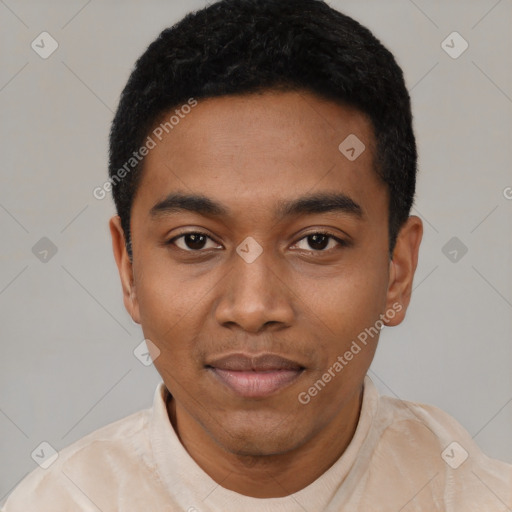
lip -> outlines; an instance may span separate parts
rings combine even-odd
[[[259,372],[277,370],[296,370],[305,368],[299,362],[271,353],[252,354],[236,353],[232,353],[210,361],[205,366],[212,367],[224,370],[241,371],[254,371]]]
[[[249,355],[238,353],[229,355],[210,361],[206,367],[218,380],[229,388],[237,395],[248,398],[262,398],[273,394],[286,388],[299,378],[305,369],[300,363],[278,355],[268,353],[256,355]]]
[[[303,370],[282,370],[260,371],[238,371],[224,370],[216,368],[209,368],[212,373],[223,383],[238,395],[248,398],[260,398],[268,396],[277,392],[288,386],[297,379],[303,372]]]

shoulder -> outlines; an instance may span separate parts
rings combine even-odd
[[[398,473],[405,471],[412,475],[417,475],[417,482],[424,480],[433,496],[437,496],[445,505],[447,510],[476,510],[480,507],[496,507],[498,511],[506,505],[512,506],[512,465],[489,457],[483,453],[470,434],[455,418],[436,406],[381,396],[376,417],[376,425],[379,439],[376,450],[377,456],[391,458],[399,468]],[[480,508],[488,511],[495,508]]]
[[[150,415],[150,409],[145,409],[104,426],[85,436],[58,452],[57,458],[46,468],[37,467],[22,480],[7,499],[2,512],[22,512],[56,510],[89,510],[94,500],[89,499],[87,489],[98,489],[99,482],[108,483],[120,478],[119,469],[129,469],[130,465],[140,465],[143,460],[149,465],[152,465],[147,453],[151,453],[146,429]]]

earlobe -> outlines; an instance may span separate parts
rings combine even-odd
[[[130,302],[128,307],[125,301],[125,306],[132,319],[135,323],[140,324],[139,311],[137,297],[135,292],[135,288],[133,282],[129,292],[129,300]]]
[[[423,225],[421,219],[416,216],[410,216],[401,229],[398,235],[392,259],[390,262],[388,287],[386,305],[386,311],[393,310],[397,313],[393,315],[393,318],[386,321],[386,325],[393,326],[400,324],[403,320],[411,297],[413,280],[418,260],[419,249],[423,232]]]
[[[126,249],[126,245],[124,233],[119,216],[115,216],[110,219],[109,225],[112,239],[112,247],[121,282],[123,293],[123,299],[125,307],[135,323],[140,323],[138,305],[135,287],[132,263]]]

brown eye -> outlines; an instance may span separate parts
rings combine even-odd
[[[183,233],[173,238],[167,242],[167,245],[175,245],[179,248],[185,251],[190,252],[198,252],[205,249],[210,249],[216,247],[205,247],[208,241],[209,240],[213,242],[209,236],[204,233],[198,232],[190,232],[186,233]]]
[[[297,242],[297,247],[300,242],[305,241],[307,246],[305,247],[298,247],[307,251],[322,252],[328,252],[336,247],[336,245],[342,246],[346,246],[347,242],[335,236],[331,233],[325,232],[315,232],[307,235]]]
[[[330,239],[331,238],[326,235],[322,234],[316,234],[312,235],[309,235],[307,238],[308,243],[313,249],[318,250],[323,250],[327,247],[330,240]]]

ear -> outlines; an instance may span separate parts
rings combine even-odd
[[[390,263],[389,278],[386,305],[386,311],[394,310],[395,314],[392,318],[386,318],[384,321],[387,326],[394,326],[400,324],[405,317],[406,312],[411,297],[413,280],[418,260],[419,249],[423,233],[423,224],[420,218],[416,216],[410,216],[400,230]]]
[[[133,267],[126,248],[126,242],[123,230],[121,224],[121,220],[119,216],[115,216],[110,219],[109,225],[112,239],[112,244],[115,260],[117,265],[122,286],[124,304],[133,321],[140,324],[140,316],[133,275]]]

